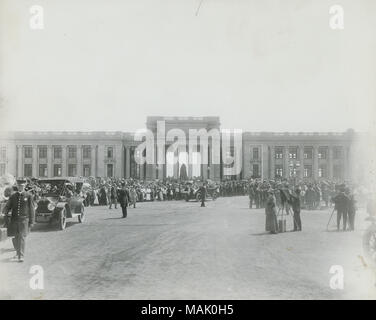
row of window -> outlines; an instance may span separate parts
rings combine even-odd
[[[68,158],[71,159],[76,159],[77,157],[77,146],[69,146],[67,147],[68,153]],[[39,159],[46,159],[47,157],[47,146],[38,146],[38,153]],[[53,158],[56,159],[61,159],[62,157],[62,147],[60,146],[54,146],[53,149]],[[91,150],[92,150],[91,146],[84,146],[82,147],[83,157],[85,159],[90,159],[91,157]],[[25,146],[24,149],[24,158],[32,158],[32,150],[33,150],[32,146]],[[107,158],[112,159],[114,155],[114,152],[113,147],[107,147],[106,153],[107,157]]]
[[[333,158],[335,159],[339,159],[343,158],[343,148],[339,146],[333,148]],[[289,159],[298,159],[298,147],[289,147],[288,150],[288,155]],[[321,159],[327,159],[328,155],[328,147],[319,147],[318,150],[318,158]],[[313,147],[304,147],[303,155],[304,159],[313,159]],[[283,159],[284,149],[284,147],[275,147],[275,158],[278,159]]]
[[[303,177],[306,178],[312,178],[313,176],[313,171],[312,166],[308,165],[305,165],[303,169]],[[336,178],[341,178],[342,176],[342,166],[338,165],[334,165],[333,168],[333,177]],[[328,176],[326,167],[323,166],[318,168],[318,177],[323,178]],[[278,176],[283,177],[284,173],[283,168],[282,166],[276,166],[275,169],[275,175]],[[289,176],[291,177],[298,176],[300,171],[296,169],[298,168],[289,168]]]
[[[48,177],[48,169],[46,164],[40,164],[39,167],[38,173],[38,177]],[[62,175],[62,165],[60,164],[54,164],[53,167],[53,177],[61,177]],[[68,176],[73,177],[73,176],[77,176],[77,165],[75,164],[68,164]],[[24,176],[27,177],[32,177],[33,175],[32,168],[32,164],[25,164],[24,167]],[[84,163],[82,172],[82,176],[86,177],[90,177],[92,173],[91,172],[91,166],[89,165],[85,165]],[[114,168],[113,164],[107,164],[107,177],[113,177],[114,172]],[[4,171],[5,173],[5,169],[4,167]],[[1,170],[1,165],[0,168]]]

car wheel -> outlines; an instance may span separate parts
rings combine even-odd
[[[196,195],[196,199],[199,203],[201,200],[201,194],[199,191]]]
[[[79,216],[78,215],[78,219],[79,223],[83,223],[85,215],[84,210],[85,212],[85,208],[83,204],[81,207],[81,212]]]
[[[64,207],[61,211],[60,209],[59,216],[59,225],[58,223],[59,230],[64,230],[66,226],[66,210]]]

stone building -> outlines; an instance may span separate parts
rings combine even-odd
[[[0,134],[0,174],[9,173],[19,177],[41,177],[82,176],[136,178],[144,180],[162,179],[168,177],[179,178],[183,173],[187,178],[198,177],[215,180],[232,179],[247,179],[253,177],[266,179],[278,176],[315,179],[322,178],[345,180],[353,178],[353,158],[355,134],[352,130],[340,133],[303,133],[241,132],[241,144],[223,145],[226,131],[221,129],[219,117],[147,117],[146,127],[153,136],[154,146],[153,152],[155,161],[161,154],[165,160],[162,164],[157,162],[140,164],[135,160],[146,155],[147,151],[141,151],[138,147],[147,137],[137,138],[138,133],[120,132],[9,132]],[[241,171],[234,175],[226,175],[226,168],[232,167],[223,160],[227,157],[238,157],[241,163]],[[164,142],[168,136],[173,136],[180,133],[186,137],[186,149],[170,150],[176,139]],[[191,139],[190,130],[199,130],[204,128],[207,133],[207,144],[202,144],[202,139]],[[159,134],[158,123],[164,123],[164,134]],[[207,147],[207,163],[202,160]],[[235,140],[233,131],[231,141]]]

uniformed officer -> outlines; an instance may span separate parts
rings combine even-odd
[[[26,180],[17,180],[17,191],[12,194],[7,203],[3,211],[3,213],[7,215],[11,210],[10,230],[11,229],[14,236],[13,243],[15,247],[16,251],[16,256],[12,259],[18,259],[19,263],[24,261],[25,247],[25,240],[28,233],[30,229],[33,225],[35,221],[35,217],[34,206],[33,202],[32,195],[24,190],[26,184]]]

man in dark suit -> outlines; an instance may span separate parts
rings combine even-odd
[[[298,187],[295,191],[296,192],[292,192],[290,196],[291,204],[293,212],[294,227],[294,231],[301,231],[302,229],[301,219],[300,214],[301,208],[300,199],[300,195],[301,191]]]
[[[123,218],[126,218],[127,216],[127,209],[129,202],[130,196],[129,198],[129,193],[124,182],[122,184],[122,188],[120,189],[119,194],[118,200],[122,209]]]
[[[333,202],[335,203],[335,208],[337,211],[337,231],[341,230],[340,229],[340,224],[341,218],[342,216],[343,222],[343,231],[346,231],[347,217],[350,199],[346,196],[345,191],[345,186],[341,186],[339,194],[337,195],[333,198]]]
[[[19,263],[24,261],[25,247],[25,243],[26,237],[30,229],[33,225],[35,221],[34,203],[31,194],[25,191],[24,190],[26,184],[26,180],[17,180],[17,191],[12,194],[4,208],[3,213],[7,215],[11,210],[10,228],[11,232],[14,236],[13,243],[15,247],[17,253],[14,259],[18,259]]]
[[[205,207],[206,190],[206,185],[205,183],[200,187],[201,199],[201,207]]]

